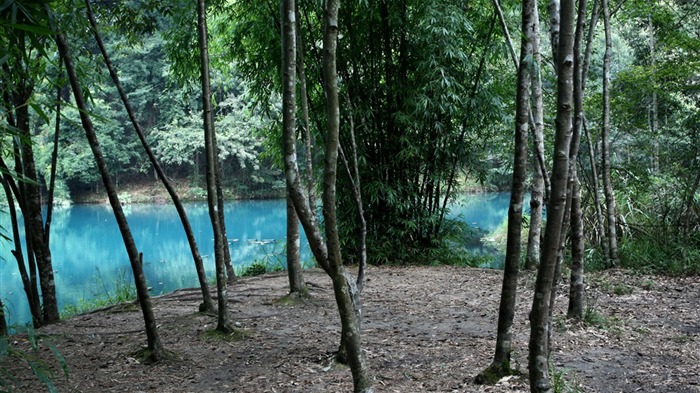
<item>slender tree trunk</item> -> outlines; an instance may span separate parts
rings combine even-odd
[[[570,282],[569,301],[567,313],[567,318],[582,321],[585,308],[584,266],[584,244],[583,219],[581,209],[581,200],[580,185],[576,171],[574,171],[574,177],[572,202],[571,211],[571,250],[572,256]]]
[[[210,293],[202,258],[197,246],[194,234],[185,210],[175,189],[167,178],[155,155],[152,151],[147,141],[144,133],[137,119],[110,58],[102,39],[90,4],[90,0],[86,0],[86,8],[89,21],[96,41],[99,47],[113,82],[117,89],[121,99],[136,133],[159,179],[160,179],[170,196],[176,209],[184,229],[195,265],[203,297],[203,302],[200,306],[200,311],[214,312],[214,308],[212,299]]]
[[[559,51],[558,46],[559,48],[558,40],[559,42],[561,23],[560,10],[561,6],[560,4],[560,0],[549,0],[548,5],[548,11],[550,19],[549,29],[550,35],[550,40],[552,52],[552,62],[555,66],[555,71],[558,72],[558,66],[559,62],[558,55]]]
[[[82,124],[105,188],[127,251],[133,272],[137,294],[144,318],[148,344],[149,356],[150,360],[157,361],[161,359],[164,351],[160,340],[148,290],[148,287],[142,266],[142,255],[138,251],[131,232],[114,184],[109,174],[102,151],[95,133],[78,79],[64,34],[59,34],[56,38],[57,45],[67,71],[77,107],[79,111]]]
[[[0,300],[0,337],[3,337],[8,335],[9,329],[8,331],[7,321],[5,317],[5,312],[4,305],[1,299]]]
[[[291,199],[288,194],[286,198],[287,214],[287,248],[286,255],[290,294],[297,294],[301,296],[305,295],[306,291],[305,284],[303,278],[301,262],[300,240],[299,220]]]
[[[581,320],[583,313],[583,270],[584,266],[583,255],[584,242],[583,235],[584,228],[581,216],[580,188],[578,183],[577,160],[580,143],[581,131],[583,123],[583,101],[585,85],[585,73],[584,68],[586,64],[582,50],[587,8],[587,0],[578,0],[578,12],[573,51],[575,60],[573,81],[574,109],[574,124],[569,159],[569,170],[568,191],[569,221],[564,223],[571,229],[571,244],[572,252],[569,306],[567,316]],[[551,305],[555,303],[553,297]]]
[[[227,284],[234,284],[236,277],[232,262],[228,240],[225,219],[225,207],[222,183],[223,176],[218,156],[218,151],[215,130],[212,135],[213,142],[213,146],[215,146],[215,159],[214,163],[216,168],[217,211],[219,218],[223,241],[223,249],[224,263],[226,270]],[[212,127],[214,127],[213,118],[213,113],[212,116]]]
[[[211,99],[211,90],[207,36],[206,5],[204,0],[197,0],[198,28],[198,42],[199,46],[204,130],[206,157],[206,176],[208,209],[214,235],[214,241],[217,289],[217,303],[218,307],[217,330],[226,333],[231,333],[232,327],[229,319],[225,256],[225,250],[228,246],[222,226],[222,218],[219,197],[220,183],[216,184],[219,173],[217,164],[218,159],[213,118],[213,107]]]
[[[47,244],[50,244],[50,229],[52,220],[56,177],[58,155],[59,151],[59,142],[61,119],[61,91],[64,86],[57,86],[56,91],[56,105],[55,128],[53,142],[53,148],[51,158],[51,165],[48,189],[47,208],[46,218],[44,226],[44,234]],[[62,63],[59,59],[59,68],[57,78],[59,80],[62,73]]]
[[[527,270],[534,270],[539,265],[541,246],[540,242],[542,226],[543,207],[547,202],[549,191],[549,182],[544,157],[544,122],[541,73],[541,63],[539,15],[537,2],[535,3],[534,17],[535,29],[533,36],[533,76],[531,80],[532,88],[531,99],[533,110],[531,111],[532,115],[534,163],[533,183],[531,193],[530,210],[530,223],[528,237],[528,242],[525,266]]]
[[[575,8],[575,0],[562,0],[560,10],[560,32],[557,50],[557,105],[556,128],[550,198],[547,211],[547,220],[541,260],[538,270],[532,309],[530,314],[531,330],[529,345],[529,368],[530,386],[532,392],[551,392],[552,388],[549,377],[548,362],[549,312],[553,280],[562,228],[567,196],[567,184],[569,168],[569,153],[573,124],[573,68],[575,60],[573,55]]]
[[[603,65],[603,110],[602,143],[603,181],[604,193],[606,202],[607,224],[606,232],[608,243],[608,261],[611,266],[617,266],[618,262],[617,236],[616,229],[616,205],[613,191],[611,178],[610,131],[611,126],[610,121],[611,114],[610,103],[610,95],[611,73],[610,64],[612,52],[612,38],[610,28],[610,13],[608,0],[602,0],[605,35],[605,51]]]
[[[299,92],[300,96],[299,100],[302,114],[302,125],[304,132],[304,139],[306,154],[306,170],[307,192],[310,207],[315,210],[316,200],[314,186],[313,159],[313,140],[310,127],[309,108],[309,102],[305,69],[304,58],[304,47],[301,33],[301,29],[295,27],[296,48]]]
[[[20,186],[21,196],[23,203],[22,209],[26,236],[28,261],[31,269],[34,260],[38,271],[41,292],[43,323],[57,322],[60,318],[58,309],[50,248],[44,234],[44,222],[41,210],[41,198],[34,156],[33,146],[30,129],[30,116],[28,103],[32,96],[34,87],[26,72],[26,65],[22,59],[18,58],[13,63],[17,71],[25,74],[19,83],[11,87],[11,92],[15,115],[14,121],[20,137],[16,138],[15,159],[17,172],[26,179]],[[20,53],[25,54],[29,51],[26,45],[24,33],[20,33],[16,38],[16,44]]]
[[[296,14],[293,0],[282,0],[283,28],[282,42],[284,63],[282,68],[283,90],[283,130],[285,173],[289,193],[306,233],[312,250],[319,264],[331,278],[341,321],[343,337],[346,343],[348,358],[353,377],[354,391],[367,393],[373,391],[368,369],[361,350],[360,329],[350,289],[355,283],[349,280],[342,263],[335,208],[336,177],[339,142],[339,105],[337,83],[336,56],[338,29],[338,14],[339,2],[335,0],[326,1],[324,8],[323,66],[323,77],[326,99],[328,123],[325,150],[323,190],[323,211],[326,243],[317,224],[312,217],[315,213],[303,191],[296,160],[295,115],[294,107],[296,84],[296,76],[295,67],[289,65],[296,61],[295,56],[294,30],[296,26]]]
[[[535,32],[535,13],[534,1],[528,0],[522,0],[522,28],[520,57],[517,82],[514,142],[514,156],[511,195],[508,217],[508,231],[504,272],[499,312],[496,347],[493,362],[487,369],[478,375],[475,381],[479,383],[496,382],[503,376],[512,373],[510,365],[512,339],[511,326],[514,318],[521,248],[522,215],[524,188],[527,171],[527,139],[530,116],[530,95],[533,43],[533,36]]]
[[[288,192],[287,193],[287,254],[287,267],[290,291],[290,294],[297,294],[301,296],[306,295],[306,289],[303,279],[301,261],[299,219],[295,209],[294,204]],[[290,13],[296,15],[296,8],[294,2],[290,3],[281,0],[281,19],[283,22],[287,21],[282,30],[282,40],[286,40],[290,50],[294,50],[293,56],[285,57],[286,53],[283,47],[282,54],[282,65],[286,68],[282,71],[286,73],[290,72],[294,73],[296,69],[300,69],[300,74],[304,64],[298,66],[296,62],[296,57],[301,55],[301,46],[297,41],[300,36],[295,21],[293,26],[288,22],[286,13]],[[290,101],[286,102],[288,110],[293,113],[294,125],[283,124],[283,127],[287,127],[296,128],[296,96],[295,94],[290,97]],[[307,161],[309,168],[311,159],[308,155],[310,148],[310,142],[307,138]],[[296,80],[289,82],[294,85],[287,87],[296,91]],[[302,100],[304,100],[305,86],[302,86]],[[307,112],[305,113],[308,117],[308,108],[305,108]],[[306,138],[310,137],[307,133]],[[290,117],[285,119],[289,121]]]
[[[658,99],[656,89],[656,66],[655,58],[656,54],[655,47],[655,28],[653,23],[653,19],[649,16],[649,45],[652,73],[652,82],[653,86],[651,106],[649,110],[649,125],[652,137],[652,172],[658,173],[660,169],[659,150],[659,131],[658,108]]]
[[[16,186],[12,183],[12,179],[7,171],[7,167],[0,157],[0,168],[4,170],[1,182],[6,195],[12,228],[13,242],[15,249],[11,251],[17,263],[19,273],[28,302],[34,326],[41,326],[43,317],[41,311],[41,305],[35,291],[36,286],[36,282],[31,279],[26,268],[21,245],[21,240],[18,222],[19,222],[13,197],[13,188],[17,196],[19,193]]]
[[[602,203],[600,199],[600,187],[598,179],[597,162],[593,145],[587,125],[584,116],[583,126],[583,130],[585,134],[588,147],[589,159],[591,170],[591,178],[590,178],[596,216],[596,227],[598,234],[596,238],[598,243],[605,258],[608,258],[608,244],[603,214]]]

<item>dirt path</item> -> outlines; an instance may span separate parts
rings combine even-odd
[[[178,356],[151,366],[139,364],[131,355],[145,343],[140,311],[133,306],[123,306],[78,317],[41,330],[61,352],[70,366],[69,379],[56,382],[62,392],[352,392],[350,370],[332,364],[332,357],[339,341],[339,323],[329,279],[319,270],[306,272],[313,299],[293,306],[277,300],[287,292],[285,273],[243,279],[230,289],[231,310],[238,326],[248,333],[243,340],[222,341],[205,333],[215,326],[215,318],[195,312],[199,299],[197,290],[183,290],[154,300],[163,344]],[[489,363],[494,346],[501,271],[446,267],[410,267],[406,268],[370,268],[364,299],[363,343],[379,392],[501,392],[528,391],[527,381],[520,377],[505,380],[495,386],[478,386],[471,383],[475,375]],[[554,340],[552,358],[560,376],[587,392],[700,392],[700,324],[699,320],[700,278],[672,279],[615,272],[589,277],[587,294],[594,311],[588,315],[598,326],[572,326],[563,317],[568,291],[562,284],[554,319]],[[514,363],[526,373],[529,327],[527,320],[534,277],[523,276],[514,329]],[[18,379],[17,390],[23,392],[45,391],[22,362],[4,361],[0,366],[9,369]],[[15,337],[16,347],[29,347],[22,337]],[[46,349],[42,354],[49,360],[50,352]]]

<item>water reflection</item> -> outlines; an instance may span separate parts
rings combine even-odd
[[[113,291],[117,281],[132,283],[132,277],[128,258],[110,206],[102,205],[84,205],[57,209],[53,215],[51,242],[59,304],[59,309]],[[136,205],[128,205],[128,220],[138,248],[143,252],[144,270],[153,294],[165,293],[180,288],[197,286],[198,282],[187,241],[175,208],[170,205]],[[284,242],[286,234],[286,206],[284,200],[228,202],[225,211],[230,250],[235,268],[240,272],[258,259],[284,266]],[[451,217],[459,217],[481,231],[492,231],[507,217],[509,195],[505,193],[463,196],[452,208]],[[8,311],[7,315],[9,324],[23,324],[31,319],[15,260],[11,253],[13,245],[0,239],[0,293]],[[214,277],[213,236],[206,207],[202,202],[185,205],[209,277]],[[11,228],[8,215],[0,212],[0,227]],[[311,257],[307,244],[302,249],[302,258],[309,265]]]

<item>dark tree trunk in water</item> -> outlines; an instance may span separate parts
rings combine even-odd
[[[575,2],[571,0],[562,0],[560,8],[560,32],[557,50],[557,105],[556,128],[552,174],[551,191],[547,212],[547,220],[541,260],[536,279],[532,310],[530,314],[531,330],[529,345],[529,360],[528,364],[531,392],[552,392],[552,387],[549,377],[548,346],[549,312],[552,287],[560,240],[567,196],[567,184],[569,169],[569,156],[573,123],[573,71],[574,61],[573,50],[574,38]]]
[[[109,175],[103,154],[95,133],[77,76],[65,37],[61,33],[56,39],[60,54],[66,67],[76,104],[80,112],[81,121],[98,168],[127,251],[133,272],[138,299],[144,318],[148,344],[149,356],[150,360],[157,361],[163,357],[163,349],[159,338],[147,284],[142,267],[142,256],[138,251],[120,202],[113,182]]]
[[[610,28],[610,15],[609,4],[607,0],[602,0],[606,46],[603,64],[603,110],[602,143],[603,181],[604,193],[606,202],[607,224],[606,232],[608,243],[608,261],[611,266],[617,266],[618,262],[617,236],[616,229],[616,205],[611,181],[610,130],[610,116],[611,118],[610,99],[611,69],[610,64],[612,52],[612,40]]]
[[[117,89],[135,131],[158,177],[162,182],[170,196],[179,216],[186,234],[188,242],[195,265],[201,290],[203,295],[203,302],[200,306],[200,311],[214,312],[214,308],[204,268],[203,261],[198,249],[192,228],[184,208],[175,189],[167,178],[155,155],[150,148],[143,131],[139,123],[131,106],[125,91],[122,86],[115,68],[112,63],[99,33],[98,27],[90,4],[90,0],[86,0],[86,8],[89,21],[96,41],[101,52],[110,75]]]
[[[206,157],[206,176],[208,209],[214,235],[214,242],[218,304],[217,321],[217,330],[228,334],[233,330],[229,319],[226,275],[225,252],[224,248],[228,246],[222,226],[222,207],[219,199],[220,184],[217,179],[219,175],[217,151],[213,118],[213,107],[211,99],[211,90],[207,36],[206,5],[204,0],[197,0],[198,26],[198,39],[200,59],[200,72],[202,93],[204,130]]]
[[[353,376],[354,392],[373,392],[371,378],[361,350],[360,329],[355,306],[360,304],[352,301],[354,295],[360,296],[358,291],[351,292],[355,283],[344,270],[340,249],[335,208],[336,176],[339,142],[339,104],[337,83],[336,56],[338,29],[337,25],[339,1],[330,0],[325,3],[324,13],[323,62],[323,77],[326,99],[328,123],[325,150],[323,190],[323,210],[325,234],[325,241],[317,222],[314,218],[315,212],[304,193],[296,160],[296,122],[295,118],[296,60],[296,46],[295,41],[296,17],[294,0],[282,0],[282,35],[283,63],[282,67],[283,105],[283,133],[285,173],[288,191],[309,240],[309,243],[318,263],[331,278],[342,325],[343,338],[348,355],[348,360]]]
[[[533,46],[533,38],[535,31],[535,10],[534,1],[528,0],[522,0],[522,33],[520,57],[517,82],[514,145],[514,154],[512,187],[508,218],[508,231],[504,272],[500,303],[496,347],[492,364],[476,378],[476,383],[493,383],[503,376],[511,373],[510,363],[512,334],[511,330],[515,309],[521,248],[522,215],[524,188],[527,171],[527,140],[530,111],[530,92]]]
[[[8,331],[7,322],[5,318],[4,308],[4,304],[0,298],[0,336],[6,336],[8,335]]]
[[[43,318],[41,310],[41,306],[38,295],[36,292],[36,276],[28,273],[25,265],[24,256],[21,245],[21,236],[18,223],[19,222],[15,206],[13,194],[21,198],[19,189],[10,175],[8,168],[0,156],[0,167],[3,171],[1,182],[6,195],[12,228],[14,250],[11,251],[15,258],[28,302],[34,326],[41,326]],[[21,208],[22,202],[18,199]],[[33,260],[29,259],[30,263]]]

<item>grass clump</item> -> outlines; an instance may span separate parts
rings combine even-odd
[[[554,365],[550,363],[551,386],[554,393],[576,393],[581,392],[581,390],[578,383],[576,374],[567,369],[557,369]]]
[[[237,328],[232,328],[230,332],[223,332],[215,328],[202,331],[202,337],[210,341],[238,342],[243,340],[251,335],[252,335],[252,331],[247,329]]]

